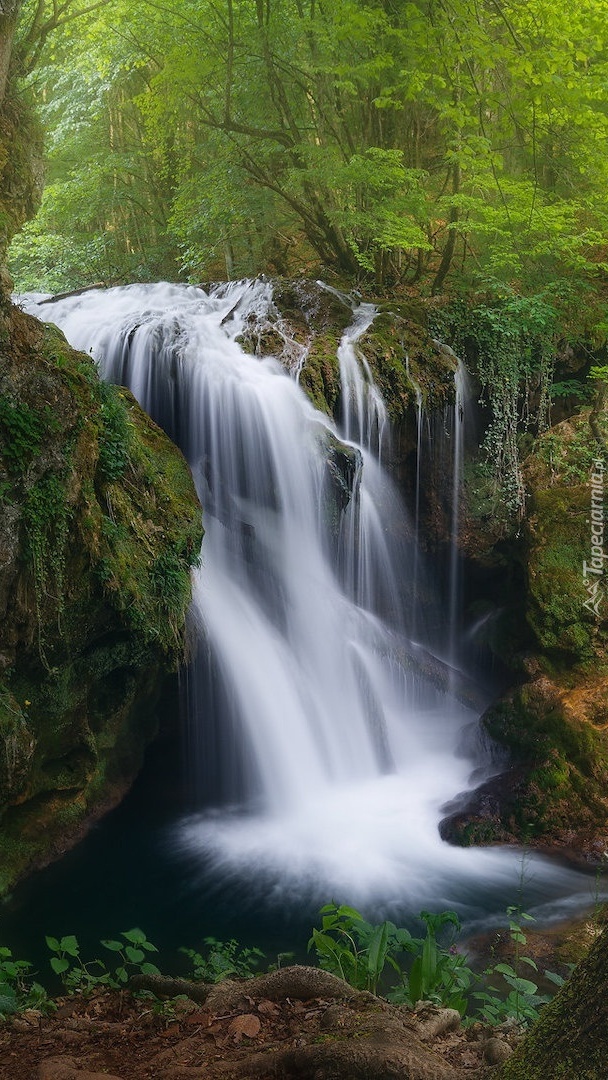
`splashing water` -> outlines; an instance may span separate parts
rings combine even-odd
[[[420,563],[405,510],[379,460],[387,435],[387,412],[357,341],[374,319],[372,305],[360,305],[339,348],[343,406],[343,432],[317,411],[275,358],[247,356],[234,339],[273,301],[268,282],[238,282],[212,289],[160,284],[95,291],[41,306],[36,298],[24,302],[32,312],[59,325],[74,346],[93,353],[106,379],[129,386],[142,405],[181,447],[189,461],[204,510],[205,533],[200,570],[196,572],[191,617],[199,645],[187,674],[191,759],[200,808],[184,819],[171,841],[220,878],[248,881],[251,894],[279,900],[295,893],[400,908],[476,906],[481,883],[498,910],[513,900],[522,855],[513,851],[452,848],[440,839],[438,829],[442,805],[468,787],[476,760],[461,751],[463,734],[474,726],[477,715],[459,703],[419,647],[411,646],[411,567],[418,580]],[[527,865],[529,904],[579,903],[589,895],[585,877],[537,857]]]

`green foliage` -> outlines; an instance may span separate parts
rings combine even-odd
[[[492,481],[491,503],[498,514],[506,513],[516,518],[522,516],[525,508],[525,492],[519,450],[522,433],[530,429],[541,434],[549,426],[555,346],[560,324],[560,314],[549,295],[519,296],[503,292],[493,302],[471,306],[464,303],[451,304],[438,318],[438,327],[459,354],[468,358],[481,382],[482,392],[490,407],[491,417],[481,449],[482,459],[489,467]]]
[[[126,409],[117,388],[100,381],[97,384],[97,395],[100,401],[100,415],[102,423],[99,434],[99,466],[102,479],[109,482],[116,481],[124,475],[129,459],[130,436]]]
[[[2,453],[10,471],[15,475],[21,476],[30,462],[39,452],[46,425],[52,424],[52,412],[47,406],[42,414],[37,412],[24,402],[13,403],[7,396],[0,395],[0,430],[3,442]]]
[[[476,975],[453,943],[438,940],[449,929],[454,937],[461,930],[458,916],[450,910],[439,913],[420,912],[426,933],[419,939],[388,921],[375,925],[368,923],[357,910],[346,905],[327,904],[321,909],[322,929],[314,929],[307,948],[316,952],[320,966],[359,989],[377,993],[381,986],[390,1001],[412,1007],[421,999],[459,1010],[462,1016],[473,1002],[481,1003],[476,1015],[494,1025],[512,1017],[523,1027],[537,1020],[540,1006],[551,998],[549,994],[539,994],[537,983],[524,977],[522,970],[538,972],[537,963],[522,953],[527,940],[522,926],[533,918],[514,907],[508,908],[508,934],[514,950],[513,963],[499,962],[486,968],[482,976]],[[118,940],[103,940],[101,944],[117,961],[111,968],[102,960],[83,961],[78,940],[73,934],[58,939],[47,935],[46,942],[52,954],[50,964],[53,973],[59,977],[68,993],[89,993],[100,987],[123,989],[135,973],[159,975],[158,968],[147,959],[156,949],[140,928],[123,932]],[[204,939],[205,953],[186,948],[179,950],[191,961],[193,979],[215,984],[225,978],[248,979],[256,975],[265,955],[259,948],[242,946],[234,938],[224,942],[210,936]],[[27,1007],[52,1008],[42,987],[32,980],[30,963],[14,960],[9,949],[0,948],[0,1019]],[[544,982],[560,987],[565,980],[555,973],[543,971]],[[403,964],[409,958],[408,971]]]
[[[438,943],[436,934],[449,925],[459,930],[459,919],[453,911],[436,915],[423,911],[420,916],[426,928],[425,938],[414,938],[408,930],[387,921],[375,926],[369,923],[352,907],[332,905],[321,908],[322,920],[321,930],[314,929],[308,947],[315,950],[321,967],[337,975],[358,988],[376,992],[388,969],[397,975],[398,981],[388,994],[389,1000],[414,1005],[419,999],[432,1000],[465,1013],[466,1006],[465,992],[473,982],[473,973],[466,965],[464,957]],[[408,975],[402,966],[405,953],[414,957]]]
[[[588,401],[592,395],[592,392],[584,383],[577,379],[568,379],[558,381],[553,383],[551,389],[551,395],[552,399],[574,397],[583,402]]]
[[[29,962],[14,959],[11,950],[6,947],[0,947],[0,1021],[16,1013],[32,1008],[48,1011],[53,1007],[44,988],[33,979],[32,966]]]
[[[522,969],[538,972],[538,966],[532,958],[522,955],[521,950],[527,941],[522,925],[534,919],[513,906],[506,910],[509,917],[509,936],[514,948],[514,964],[500,962],[491,966],[483,971],[486,987],[483,991],[477,991],[471,996],[481,1004],[480,1013],[482,1018],[492,1024],[499,1024],[508,1019],[514,1019],[520,1025],[530,1025],[538,1020],[540,1007],[551,999],[551,995],[538,993],[537,983],[522,976]],[[566,981],[556,973],[543,971],[544,978],[559,988]],[[498,976],[499,987],[493,985]],[[505,997],[504,986],[508,987]]]
[[[235,276],[267,269],[280,274],[312,266],[375,279],[379,284],[418,283],[438,290],[449,272],[485,288],[498,285],[537,295],[547,283],[570,282],[595,288],[605,270],[607,161],[602,151],[607,131],[603,0],[582,0],[575,10],[557,9],[551,0],[483,6],[450,0],[438,6],[369,4],[363,0],[327,0],[323,5],[276,0],[272,5],[175,0],[168,19],[165,7],[111,0],[80,18],[57,14],[47,2],[25,4],[18,49],[21,71],[33,72],[48,139],[48,181],[40,213],[13,246],[13,272],[21,287],[73,287],[85,280],[119,281],[186,274],[193,280],[210,273]]]
[[[79,943],[74,935],[68,935],[58,939],[48,935],[45,939],[48,947],[53,954],[50,961],[52,970],[61,980],[67,991],[87,993],[101,986],[116,989],[123,988],[133,974],[160,974],[159,969],[145,958],[148,954],[158,951],[138,927],[121,933],[122,940],[102,940],[101,944],[114,955],[117,962],[111,969],[100,958],[85,963],[81,958]]]
[[[25,530],[24,551],[31,561],[34,579],[40,657],[46,665],[43,636],[44,612],[50,606],[60,619],[64,606],[64,583],[68,532],[72,513],[67,500],[66,479],[54,472],[47,472],[29,489],[23,508],[23,519]]]
[[[221,941],[213,937],[206,937],[203,942],[207,947],[205,955],[196,950],[185,948],[179,950],[189,958],[193,967],[192,978],[209,983],[216,983],[227,977],[247,979],[255,975],[264,957],[264,953],[259,948],[242,946],[235,940]]]
[[[521,953],[527,941],[521,924],[533,918],[515,908],[508,909],[510,939],[515,949],[514,965],[499,963],[486,969],[481,977],[474,972],[455,945],[438,939],[447,928],[458,934],[460,927],[458,916],[452,910],[439,913],[420,912],[420,917],[425,927],[425,937],[413,937],[407,930],[387,921],[377,925],[369,924],[354,908],[330,904],[321,909],[322,929],[314,929],[308,947],[315,950],[320,966],[357,987],[376,993],[382,983],[389,1001],[413,1007],[420,1000],[429,1000],[441,1006],[457,1009],[463,1016],[475,1000],[480,1002],[479,1016],[491,1023],[500,1023],[509,1017],[524,1025],[533,1022],[538,1016],[538,1008],[551,998],[537,993],[539,986],[521,975],[522,965],[537,970],[536,962]],[[543,972],[544,978],[558,986],[564,981],[558,974]],[[499,977],[498,988],[490,983]],[[473,989],[482,981],[482,990]]]

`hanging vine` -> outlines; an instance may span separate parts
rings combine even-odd
[[[445,336],[459,354],[469,359],[481,383],[481,402],[490,408],[490,419],[481,448],[482,457],[491,471],[494,497],[512,514],[521,517],[525,508],[525,491],[520,460],[520,441],[522,433],[531,430],[536,434],[547,430],[550,424],[551,393],[558,314],[555,308],[542,297],[509,297],[492,305],[483,304],[472,307],[462,304],[454,305],[441,314],[437,331]]]

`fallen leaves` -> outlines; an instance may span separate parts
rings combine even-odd
[[[232,1034],[236,1042],[240,1041],[243,1036],[253,1038],[259,1034],[261,1029],[261,1023],[259,1017],[252,1013],[247,1013],[236,1017],[231,1021],[228,1027],[228,1031]]]

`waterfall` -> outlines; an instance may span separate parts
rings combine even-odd
[[[452,433],[453,445],[451,519],[449,574],[448,653],[449,662],[452,666],[456,665],[458,658],[458,639],[460,623],[461,596],[461,563],[459,541],[461,496],[465,430],[465,411],[470,394],[468,374],[461,360],[457,360],[457,366],[454,378],[455,389]]]
[[[339,347],[343,410],[341,430],[312,406],[296,382],[274,358],[248,356],[235,340],[272,302],[272,285],[256,280],[203,289],[169,284],[129,286],[90,292],[46,305],[24,301],[32,312],[59,325],[73,345],[93,354],[105,378],[129,386],[142,405],[181,447],[189,461],[204,510],[205,534],[190,616],[199,642],[187,674],[191,760],[202,804],[184,820],[172,841],[219,875],[236,876],[274,896],[296,887],[352,901],[379,894],[385,901],[447,906],[473,894],[481,880],[509,889],[517,872],[518,853],[451,848],[440,840],[437,828],[445,802],[467,788],[474,762],[460,751],[462,731],[477,719],[447,691],[429,652],[410,642],[411,569],[414,562],[411,525],[380,460],[388,433],[386,410],[358,341],[374,317],[372,305],[360,304]],[[538,858],[535,875],[548,888],[558,871]],[[449,619],[456,626],[456,585],[452,586]]]

